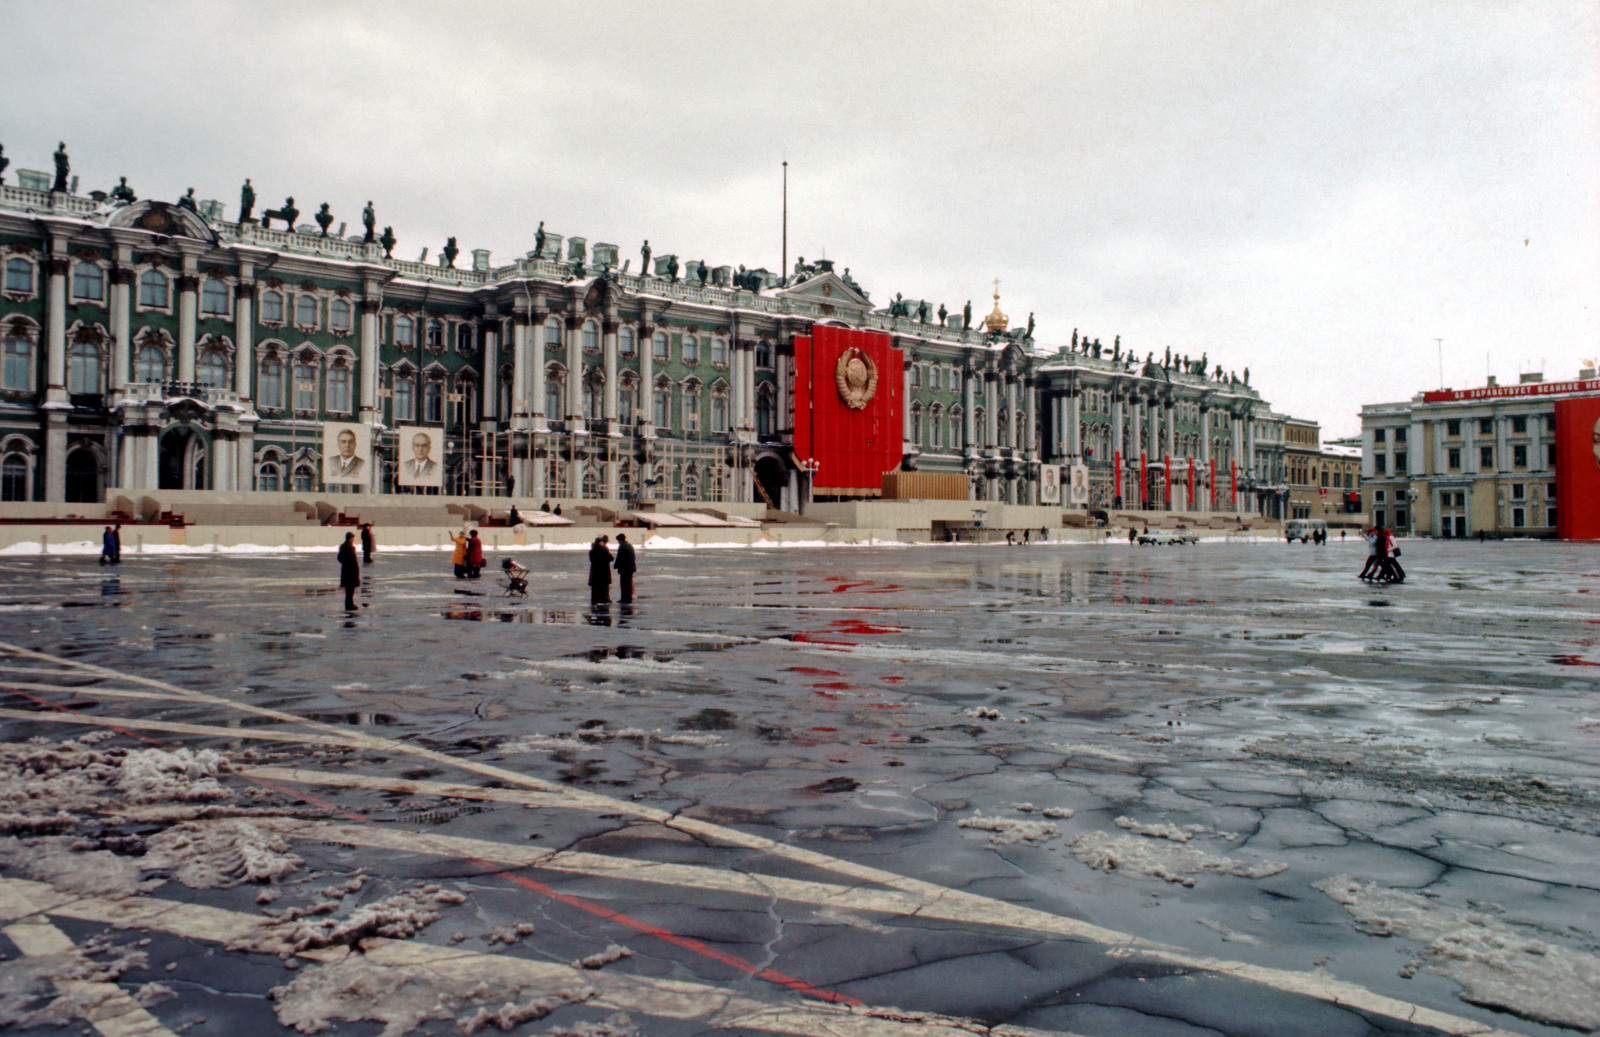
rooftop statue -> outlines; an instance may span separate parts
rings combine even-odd
[[[314,218],[316,223],[321,227],[321,237],[328,237],[329,229],[335,218],[331,212],[329,202],[322,203],[318,212]]]
[[[127,184],[127,178],[122,176],[118,185],[111,190],[109,197],[120,204],[130,204],[137,200],[134,192]]]
[[[3,149],[3,145],[0,145],[0,184],[4,184],[4,170],[10,165],[10,160],[4,157]]]
[[[1172,365],[1172,351],[1170,345],[1166,348],[1163,366],[1169,369]]]
[[[679,271],[679,262],[675,255],[670,257],[667,266],[670,281],[677,282]]]
[[[194,196],[195,188],[191,187],[187,189],[186,194],[178,199],[177,205],[190,211],[198,213],[197,201]]]
[[[252,215],[257,196],[248,177],[241,188],[239,223],[244,224],[254,222]]]
[[[641,276],[645,277],[649,277],[649,265],[652,252],[648,239],[645,239],[640,249],[641,259]]]
[[[1030,311],[1026,329],[1025,338],[1032,339],[1034,335],[1035,325],[1035,317],[1034,313]]]
[[[701,287],[704,287],[709,277],[709,269],[704,261],[702,260],[697,263],[697,276]]]
[[[923,300],[918,307],[918,318],[921,323],[926,324],[930,315],[930,304]]]
[[[364,235],[363,244],[373,243],[375,239],[375,212],[372,201],[370,199],[363,210],[362,219],[364,227]]]
[[[392,230],[392,226],[385,226],[383,233],[378,240],[384,250],[385,258],[392,258],[392,252],[397,240]]]
[[[535,259],[543,259],[546,241],[546,235],[544,229],[544,221],[541,220],[536,231],[535,240]]]
[[[1248,387],[1249,384],[1250,373],[1248,367],[1243,368],[1243,384]]]
[[[970,329],[971,325],[972,311],[971,301],[969,300],[964,304],[963,315],[963,322],[962,326],[964,330]]]
[[[454,268],[454,264],[456,257],[459,253],[456,237],[451,236],[442,250],[442,254],[445,260],[445,265],[450,268]]]
[[[945,305],[942,302],[938,311],[939,324],[944,326],[947,322],[948,312]]]
[[[68,177],[70,169],[70,165],[64,142],[59,142],[58,149],[54,154],[55,179],[51,189],[52,193],[66,193],[68,189]]]
[[[286,225],[286,230],[293,232],[296,219],[300,211],[294,207],[294,200],[292,196],[287,198],[283,207],[277,210],[263,210],[262,223],[263,228],[270,229],[272,219],[277,218],[282,219]]]
[[[1078,331],[1075,327],[1072,332],[1070,348],[1074,353],[1077,349],[1079,341],[1078,335]]]

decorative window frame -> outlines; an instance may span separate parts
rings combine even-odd
[[[703,385],[697,378],[690,376],[683,381],[680,388],[680,405],[681,427],[686,434],[701,432],[700,408]]]
[[[693,332],[687,332],[681,336],[680,353],[680,359],[683,365],[689,367],[699,366],[700,359],[699,336]],[[691,349],[693,354],[693,359],[691,359]]]
[[[710,346],[708,356],[713,369],[727,369],[729,365],[729,343],[726,337],[718,335],[712,335],[710,341]],[[719,352],[722,357],[718,359]]]
[[[618,342],[617,352],[620,357],[633,357],[637,355],[639,338],[637,329],[630,325],[623,325],[617,330]]]
[[[274,280],[259,283],[256,295],[254,309],[256,317],[256,323],[263,327],[277,329],[287,326],[292,304],[292,294],[280,283]],[[279,295],[280,302],[280,317],[276,319],[267,318],[265,314],[265,299],[269,292]]]
[[[11,399],[26,399],[36,396],[39,374],[41,326],[32,318],[22,314],[12,314],[0,321],[0,342],[11,339],[20,339],[28,343],[29,366],[27,388],[7,388],[0,381],[0,396]]]
[[[775,362],[775,352],[772,342],[765,338],[759,338],[756,343],[754,360],[756,368],[766,370],[773,369]]]
[[[415,424],[421,379],[419,370],[409,359],[402,359],[387,369],[385,373],[389,391],[389,409],[391,424]],[[411,405],[408,413],[402,414],[396,409],[399,397],[398,387],[403,381],[411,385]]]
[[[653,333],[651,341],[652,359],[658,361],[667,362],[671,359],[670,337],[667,332],[659,330]]]
[[[195,343],[195,376],[197,382],[201,381],[199,374],[202,360],[205,356],[213,354],[221,355],[224,361],[225,373],[224,384],[213,387],[226,391],[233,387],[235,374],[236,351],[232,342],[227,336],[207,334]]]
[[[390,328],[390,344],[395,348],[401,350],[411,350],[416,348],[417,336],[417,315],[407,311],[392,313]],[[398,336],[404,320],[408,340],[403,343]]]
[[[563,335],[563,322],[560,316],[556,314],[551,314],[542,323],[541,341],[545,350],[564,348]]]
[[[304,335],[310,335],[322,329],[328,292],[307,281],[296,287],[285,291],[293,298],[288,301],[289,308],[286,312],[286,318],[298,332]],[[311,299],[316,309],[313,322],[302,322],[300,312],[302,299]]]
[[[554,412],[546,412],[545,416],[548,421],[556,421],[563,418],[566,405],[566,388],[567,367],[558,361],[547,361],[545,367],[545,399],[536,401],[539,407],[547,407],[553,392],[558,406]]]
[[[19,244],[13,244],[0,253],[0,296],[10,301],[19,303],[33,300],[39,296],[40,272],[40,264],[36,252],[27,246]],[[7,269],[13,261],[25,262],[29,267],[29,279],[30,289],[26,291],[7,287]]]
[[[450,337],[454,344],[454,350],[459,356],[467,357],[477,355],[477,329],[472,321],[456,321]]]
[[[196,311],[198,320],[232,321],[236,311],[237,279],[220,268],[211,268],[200,273],[196,290]],[[224,309],[220,311],[208,311],[205,307],[205,294],[207,286],[214,282],[221,285],[224,293],[225,302]]]
[[[80,320],[74,322],[66,331],[65,338],[66,386],[68,393],[83,392],[91,394],[104,394],[107,390],[111,337],[103,325],[96,323],[86,323]],[[94,346],[97,354],[97,369],[96,388],[89,390],[72,390],[72,367],[76,347],[81,343],[88,343]]]
[[[338,345],[327,351],[324,357],[321,399],[323,412],[332,415],[353,415],[357,412],[359,391],[357,375],[358,367],[356,353],[346,346]],[[348,376],[348,397],[343,407],[335,408],[328,396],[331,380],[328,375],[335,370],[346,372]]]
[[[86,248],[71,256],[67,274],[67,288],[69,304],[91,306],[109,310],[111,264],[96,249]],[[100,297],[96,298],[77,294],[79,265],[84,265],[97,269],[100,275]]]
[[[447,350],[448,336],[447,323],[444,318],[433,316],[421,317],[422,347],[425,352],[435,356],[441,355]]]
[[[772,382],[762,382],[756,387],[755,398],[755,416],[756,430],[758,435],[776,435],[778,428],[778,402],[776,389]],[[768,416],[767,430],[761,431],[761,419],[763,414]]]
[[[448,414],[449,372],[443,365],[436,361],[426,365],[420,373],[419,382],[420,424],[442,426],[446,424]],[[437,418],[429,414],[429,399],[434,390],[438,391],[439,413]]]
[[[13,434],[0,438],[0,465],[13,456],[21,456],[25,465],[24,502],[34,500],[34,495],[39,455],[39,445],[21,434]]]
[[[325,389],[323,374],[326,364],[326,355],[311,342],[305,342],[288,352],[286,360],[286,409],[297,418],[315,419],[319,412]],[[298,378],[295,367],[301,364],[309,364],[314,370],[313,386],[309,392],[314,406],[308,408],[298,407]]]
[[[253,350],[255,366],[252,373],[252,396],[257,409],[275,412],[286,410],[292,400],[292,362],[289,349],[285,343],[276,339],[267,339],[257,344]],[[281,365],[278,401],[263,401],[260,397],[263,364],[274,359]]]
[[[603,339],[599,320],[592,318],[586,318],[580,326],[580,346],[581,352],[587,355],[598,355],[601,351]]]
[[[138,313],[159,313],[169,315],[174,312],[176,291],[174,281],[176,276],[164,263],[153,261],[137,264],[134,268],[132,291],[133,312]],[[143,300],[144,279],[150,275],[156,275],[166,281],[166,305],[145,304]]]
[[[357,318],[358,306],[349,292],[341,289],[334,292],[328,301],[326,322],[329,333],[338,338],[346,338],[354,334],[358,322]],[[342,305],[346,311],[347,322],[342,326],[335,323],[334,311],[335,305]]]

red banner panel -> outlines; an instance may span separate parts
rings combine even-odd
[[[1555,401],[1557,535],[1563,539],[1600,539],[1600,396]]]
[[[812,481],[813,493],[878,497],[882,491],[882,475],[899,467],[903,448],[903,353],[891,347],[890,335],[821,325],[813,327],[811,336],[795,336],[794,345],[796,375],[795,394],[794,450],[798,461],[814,460],[818,466]]]

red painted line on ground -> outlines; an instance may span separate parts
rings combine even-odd
[[[456,859],[564,904],[589,913],[735,968],[750,975],[829,1002],[860,1007],[866,1003],[851,996],[815,986],[800,979],[719,950],[692,938],[688,938],[585,899],[562,893],[545,884],[477,858],[458,855]],[[319,806],[335,814],[363,824],[378,827],[377,822],[364,815],[352,813],[329,801],[308,793],[297,792],[271,780],[240,775],[246,781]],[[45,700],[25,691],[8,689],[41,707],[75,715],[84,715],[78,710]],[[167,748],[172,744],[116,725],[105,725],[110,729],[156,747]],[[62,689],[76,694],[93,692],[92,688]]]

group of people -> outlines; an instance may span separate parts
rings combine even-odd
[[[628,542],[625,534],[618,533],[615,558],[611,554],[608,535],[601,535],[592,542],[589,552],[589,570],[588,584],[591,590],[591,605],[609,604],[610,598],[611,570],[615,567],[618,577],[620,604],[632,604],[634,596],[634,575],[637,568],[633,546]]]
[[[483,546],[476,529],[472,529],[462,534],[451,534],[455,546],[452,556],[454,575],[457,579],[478,579],[485,563]]]
[[[119,564],[121,559],[121,540],[120,536],[121,524],[117,522],[116,526],[106,526],[102,538],[102,551],[99,558],[99,565]]]
[[[1405,573],[1398,561],[1401,551],[1391,530],[1387,527],[1373,526],[1361,532],[1368,545],[1368,556],[1359,578],[1378,583],[1396,583],[1405,580]]]

